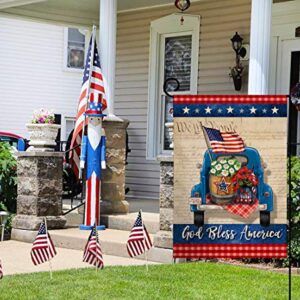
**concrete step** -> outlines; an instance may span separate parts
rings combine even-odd
[[[136,212],[134,213],[125,214],[119,215],[101,215],[101,224],[106,225],[107,228],[121,230],[130,231],[137,217],[138,213]],[[143,220],[148,232],[154,234],[158,232],[159,230],[159,214],[157,213],[149,213],[143,212],[142,216]]]
[[[103,231],[99,231],[99,239],[101,244],[102,250],[104,254],[122,257],[129,257],[126,247],[127,240],[129,235],[130,231],[119,230],[111,229],[107,229]],[[55,246],[63,248],[78,250],[83,250],[87,241],[90,231],[82,231],[76,228],[67,228],[69,229],[55,230],[51,230],[50,233]],[[147,257],[149,261],[163,263],[172,263],[172,249],[153,248],[147,252]],[[145,256],[144,254],[141,255],[134,258],[139,259],[145,260]],[[151,240],[153,241],[153,237],[150,233]]]
[[[79,225],[83,224],[83,215],[78,213],[76,210],[75,211],[68,213],[70,214],[65,215],[67,221],[66,223],[66,227],[79,227]]]

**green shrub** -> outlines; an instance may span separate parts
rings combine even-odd
[[[13,213],[16,212],[17,185],[17,177],[16,172],[17,164],[16,160],[12,154],[12,150],[11,146],[7,143],[0,142],[0,201],[8,211]]]
[[[293,265],[299,264],[300,260],[300,157],[295,156],[291,158],[291,197],[290,201],[291,209],[291,215],[292,229],[291,233],[292,237],[291,242],[291,256]]]

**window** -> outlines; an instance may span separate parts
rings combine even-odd
[[[197,94],[198,63],[200,20],[200,16],[187,15],[182,26],[180,20],[180,15],[174,14],[151,22],[150,61],[148,110],[147,139],[147,159],[156,159],[157,155],[171,155],[169,134],[165,124],[173,121],[173,98],[166,95],[163,90],[163,86],[166,79],[171,78],[175,78],[180,82],[180,87],[178,91],[174,91],[176,87],[176,81],[170,81],[167,87],[170,95],[181,94]]]
[[[71,117],[66,117],[65,120],[65,140],[67,140],[69,138],[70,134],[73,130],[75,127],[76,119]]]
[[[67,38],[66,39],[66,45],[67,49],[66,58],[66,67],[72,69],[82,69],[84,68],[85,48],[85,35],[81,33],[79,29],[75,28],[67,28],[66,33]]]
[[[164,70],[163,79],[164,83],[167,79],[176,78],[179,83],[179,92],[183,92],[190,93],[191,83],[191,67],[192,45],[192,35],[191,34],[187,35],[181,35],[163,36],[163,40]],[[164,116],[161,129],[164,133],[162,136],[163,140],[161,141],[162,147],[163,145],[162,151],[171,150],[170,146],[171,142],[170,136],[165,124],[169,122],[173,122],[173,98],[163,94],[162,97],[162,103],[164,107]],[[167,91],[174,91],[177,85],[175,81],[170,81],[167,85]]]

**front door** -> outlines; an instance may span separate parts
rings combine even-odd
[[[282,41],[282,50],[280,72],[278,77],[279,83],[278,85],[277,94],[290,94],[290,90],[296,83],[300,81],[300,39],[294,40],[288,40]],[[296,110],[294,106],[289,104],[289,116],[289,130],[291,130],[291,141],[293,144],[300,143],[300,113]],[[295,155],[300,155],[300,147],[295,145],[292,148],[292,153]]]

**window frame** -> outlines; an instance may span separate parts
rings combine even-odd
[[[170,156],[173,152],[170,150],[163,150],[163,144],[164,122],[164,110],[162,96],[163,83],[161,78],[164,78],[164,52],[162,55],[162,38],[165,42],[165,37],[173,36],[192,35],[191,75],[190,90],[189,92],[185,91],[176,93],[177,94],[197,94],[198,76],[199,47],[200,25],[200,15],[185,15],[183,26],[180,22],[181,14],[173,14],[153,21],[152,20],[150,28],[150,50],[149,65],[148,100],[147,123],[146,152],[146,160],[156,160],[158,155],[165,155]]]
[[[87,51],[89,40],[90,35],[89,31],[85,28],[73,27],[65,27],[64,30],[64,43],[63,48],[64,46],[63,63],[63,70],[68,72],[81,73],[83,72],[84,68],[78,68],[68,67],[68,44],[69,36],[68,29],[71,28],[75,28],[79,30],[80,31],[84,31],[85,33],[85,37],[84,56],[84,63],[85,63]]]

